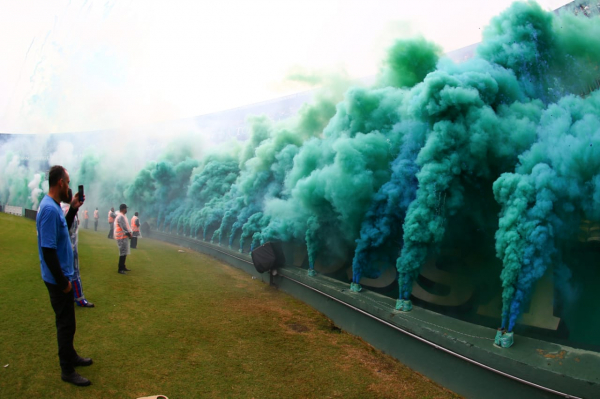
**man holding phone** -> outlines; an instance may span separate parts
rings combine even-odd
[[[69,188],[70,178],[66,169],[59,165],[51,166],[48,174],[49,190],[40,203],[36,219],[36,224],[38,239],[38,248],[42,278],[49,292],[51,304],[55,314],[57,333],[59,360],[62,380],[80,386],[89,386],[91,382],[77,373],[74,367],[83,366],[88,366],[93,363],[92,359],[80,357],[74,349],[73,343],[76,326],[74,307],[74,299],[70,279],[74,274],[73,259],[73,253],[69,231],[79,207],[83,204],[84,198],[79,198],[79,193],[74,196],[70,204],[70,208],[65,218],[59,202],[69,200]]]

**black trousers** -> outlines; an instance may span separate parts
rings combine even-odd
[[[69,374],[75,371],[73,363],[78,357],[78,355],[74,348],[73,343],[76,327],[76,323],[74,307],[74,298],[72,289],[69,293],[64,294],[57,285],[45,282],[49,292],[51,304],[55,314],[57,332],[58,350],[59,361],[62,373]]]
[[[97,231],[98,221],[99,220],[95,220],[94,225],[94,230]]]
[[[109,232],[107,238],[113,238],[113,236],[114,230],[113,232],[114,223],[109,223]]]
[[[130,248],[136,248],[137,246],[137,237],[132,237],[130,243]]]
[[[88,228],[88,223],[89,219],[83,219],[83,228],[86,229]]]
[[[126,258],[127,257],[125,254],[124,256],[120,256],[119,258],[118,271],[125,270],[126,266],[125,264]]]

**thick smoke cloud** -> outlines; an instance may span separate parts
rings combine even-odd
[[[585,99],[569,96],[550,106],[544,111],[537,129],[537,141],[520,158],[515,173],[505,173],[494,183],[493,188],[496,199],[502,206],[496,240],[496,250],[504,265],[501,276],[503,289],[502,326],[512,330],[524,304],[530,296],[533,284],[541,277],[552,263],[561,264],[560,253],[556,245],[558,239],[567,237],[579,228],[582,219],[600,221],[600,158],[600,92],[596,91]]]
[[[427,257],[439,250],[449,219],[500,211],[496,234],[496,253],[504,266],[499,280],[503,289],[502,325],[511,332],[535,284],[552,264],[560,287],[569,276],[568,266],[563,262],[558,242],[576,231],[583,220],[600,223],[600,95],[598,91],[600,56],[600,25],[596,16],[566,11],[560,15],[543,11],[536,3],[519,2],[491,21],[474,58],[459,64],[441,56],[439,47],[420,38],[396,42],[391,48],[373,87],[351,86],[339,82],[317,95],[292,118],[278,122],[261,115],[249,119],[250,137],[244,142],[232,142],[218,148],[197,150],[191,145],[199,139],[190,135],[148,154],[148,143],[124,145],[103,142],[74,158],[68,143],[52,142],[32,151],[17,139],[2,145],[0,153],[0,201],[34,208],[45,190],[43,172],[50,163],[61,163],[73,170],[74,177],[102,195],[92,199],[103,206],[125,201],[146,216],[156,229],[231,246],[239,238],[240,252],[274,239],[306,246],[310,274],[319,258],[337,262],[352,254],[352,289],[359,292],[361,278],[377,278],[385,265],[396,264],[400,299],[409,301],[415,281]],[[45,162],[25,162],[22,154],[39,157],[49,154]]]

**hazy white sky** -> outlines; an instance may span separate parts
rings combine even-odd
[[[117,127],[125,128],[159,121],[189,117],[277,97],[309,88],[285,79],[291,70],[301,69],[326,73],[345,71],[353,78],[376,74],[386,48],[395,40],[421,34],[449,51],[480,41],[481,30],[489,20],[511,4],[512,0],[411,0],[176,0],[164,1],[142,0],[0,0],[0,133],[45,133],[93,130]],[[537,0],[546,9],[554,9],[568,2],[561,0]]]

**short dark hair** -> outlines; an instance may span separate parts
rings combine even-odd
[[[50,168],[50,169],[48,173],[48,177],[49,187],[53,187],[57,185],[60,180],[65,177],[66,173],[66,172],[65,168],[59,165],[55,165]]]
[[[136,213],[133,215],[138,216],[138,212],[134,212]]]

